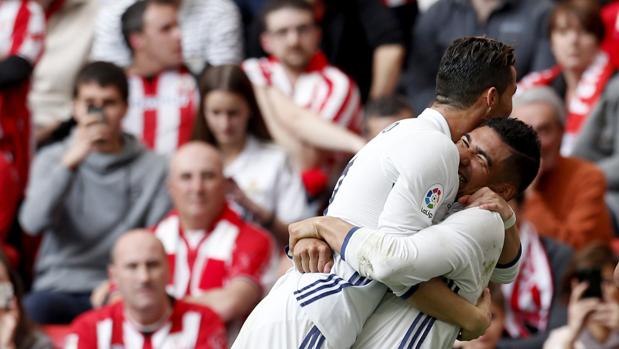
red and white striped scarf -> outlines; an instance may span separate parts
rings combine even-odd
[[[570,100],[566,100],[567,116],[565,122],[565,131],[561,151],[563,155],[570,155],[572,151],[575,139],[587,118],[597,103],[608,81],[614,72],[614,68],[607,54],[603,51],[599,51],[593,62],[584,72]],[[557,78],[562,74],[562,68],[558,65],[546,70],[529,74],[522,79],[518,84],[518,90],[523,91],[538,86],[548,86]]]
[[[553,296],[553,277],[552,272],[546,251],[537,233],[529,222],[525,222],[520,228],[520,236],[523,252],[519,274],[513,283],[502,285],[502,290],[508,305],[505,320],[505,329],[512,338],[523,338],[531,335],[531,329],[542,331],[546,329]]]

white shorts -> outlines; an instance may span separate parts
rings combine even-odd
[[[298,274],[289,272],[280,278],[265,298],[256,306],[243,325],[231,349],[263,348],[268,349],[330,349],[325,339],[300,307],[295,297],[291,296],[297,287],[299,278]]]

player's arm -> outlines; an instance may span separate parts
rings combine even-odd
[[[477,338],[482,335],[490,325],[492,315],[490,308],[490,295],[487,289],[485,289],[476,306],[470,303],[450,290],[441,278],[435,278],[426,282],[419,284],[417,290],[406,301],[414,307],[422,312],[431,316],[441,321],[457,325],[462,329],[460,340],[471,340]]]
[[[473,194],[460,198],[459,202],[470,207],[477,207],[499,213],[504,223],[505,235],[502,251],[491,279],[492,282],[504,284],[513,282],[518,274],[521,254],[521,246],[518,229],[516,223],[516,216],[509,204],[500,196],[488,188],[485,187],[480,189]]]
[[[397,242],[393,246],[405,239],[413,242],[401,250],[398,246],[394,250],[406,251],[409,247],[413,255],[417,249],[429,252],[424,256],[420,255],[417,262],[404,256],[406,252],[388,256],[389,252],[382,252],[361,256],[359,260],[365,260],[364,267],[368,276],[382,282],[387,278],[391,279],[395,276],[404,276],[403,280],[398,281],[408,285],[398,284],[398,290],[404,290],[408,286],[408,291],[399,294],[414,306],[423,312],[443,321],[455,324],[463,329],[463,338],[468,340],[479,337],[490,324],[489,300],[483,298],[478,308],[452,292],[442,280],[436,279],[424,282],[433,277],[445,274],[451,270],[457,265],[464,265],[466,260],[456,253],[449,255],[449,244],[443,244],[444,239],[439,234],[435,236],[426,234],[422,230],[418,235],[406,237],[396,237],[391,242]],[[346,240],[359,229],[340,219],[333,217],[315,217],[290,225],[291,245],[296,241],[305,241],[304,237],[322,238],[336,251],[344,256],[346,252]],[[383,258],[388,258],[392,260],[405,259],[409,267],[404,270],[398,268],[392,269],[393,273],[381,271],[382,267],[376,268],[371,266],[386,264],[378,261]],[[306,258],[295,249],[294,258],[297,265],[308,265]],[[419,274],[422,278],[413,277],[414,287],[405,275],[409,270]],[[429,251],[439,251],[444,248],[444,254],[435,254]],[[443,261],[436,260],[437,255],[445,257]],[[384,237],[379,233],[373,232],[376,237]],[[388,287],[394,284],[390,282],[386,282]],[[414,241],[419,241],[418,247]],[[436,243],[432,242],[436,236]],[[459,246],[466,246],[465,242]]]

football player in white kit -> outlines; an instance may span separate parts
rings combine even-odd
[[[454,142],[485,120],[509,115],[511,111],[511,98],[515,91],[515,75],[513,50],[509,46],[488,38],[469,37],[455,40],[447,50],[441,61],[437,78],[437,95],[435,103],[415,119],[401,121],[370,142],[350,161],[335,189],[328,210],[328,215],[340,217],[353,224],[395,234],[411,234],[429,226],[444,216],[448,206],[456,199],[459,184],[466,188],[470,176],[458,172],[459,155]],[[243,327],[232,348],[328,348],[348,348],[352,346],[365,321],[374,311],[387,289],[383,284],[361,276],[336,254],[334,266],[330,274],[309,273],[304,275],[292,269],[280,279],[269,294],[254,310]],[[462,309],[471,309],[469,303],[455,295],[441,282],[420,289],[410,299],[426,299],[425,304],[419,304],[419,309],[440,319],[453,321],[462,326],[454,317],[457,313],[452,306],[442,305],[458,303]],[[508,263],[518,258],[519,241],[517,233],[505,235],[505,246],[498,263]],[[495,281],[509,282],[516,275],[517,265],[503,271],[502,277],[497,273]]]
[[[533,129],[514,119],[494,120],[464,136],[457,144],[460,155],[460,172],[467,172],[478,177],[473,180],[486,181],[497,194],[487,188],[480,189],[469,200],[471,205],[482,203],[501,213],[494,213],[476,208],[470,208],[450,215],[445,221],[408,236],[387,233],[382,234],[366,228],[359,228],[333,217],[317,217],[291,225],[291,247],[301,237],[323,238],[363,277],[369,277],[386,285],[396,294],[408,295],[415,292],[419,284],[437,276],[445,276],[455,292],[470,302],[475,301],[489,281],[502,250],[504,234],[504,224],[501,217],[509,217],[513,214],[506,201],[525,189],[536,175],[539,164],[539,144]],[[459,327],[432,318],[388,292],[375,312],[366,323],[353,348],[451,348],[459,331]],[[505,223],[505,227],[514,229],[515,217]],[[474,166],[488,167],[488,172],[474,170]]]

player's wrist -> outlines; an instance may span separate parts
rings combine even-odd
[[[507,219],[503,219],[504,229],[505,230],[507,230],[513,227],[516,223],[516,215],[514,211],[510,208],[510,214]]]

